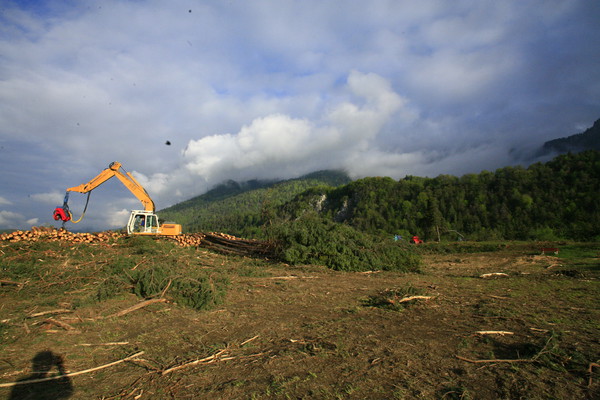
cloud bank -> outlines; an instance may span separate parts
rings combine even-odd
[[[199,194],[225,179],[288,178],[324,168],[346,169],[353,177],[381,175],[393,176],[476,173],[530,160],[514,158],[543,141],[584,131],[600,116],[600,29],[600,2],[550,0],[522,2],[440,1],[310,1],[195,2],[147,0],[92,3],[68,1],[22,2],[7,0],[0,7],[0,163],[0,228],[26,227],[32,220],[51,225],[52,207],[61,203],[64,189],[87,181],[116,160],[140,179],[160,209]],[[137,200],[118,183],[109,182],[94,192],[82,229],[114,228],[125,222],[129,209],[138,207]],[[73,196],[73,209],[83,208],[84,200]]]

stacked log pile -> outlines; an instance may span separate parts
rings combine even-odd
[[[255,257],[258,256],[260,257],[271,258],[275,256],[275,246],[270,242],[264,241],[243,239],[225,234],[212,232],[214,233],[207,233],[201,246],[223,254],[228,254]]]
[[[30,230],[19,230],[9,233],[0,234],[0,241],[16,242],[23,241],[36,241],[40,240],[55,241],[64,241],[74,243],[91,243],[106,242],[117,239],[123,236],[122,233],[110,231],[95,233],[75,233],[67,231],[63,229],[56,229],[49,227],[34,227]]]
[[[264,241],[244,239],[227,234],[218,232],[212,232],[208,233],[202,233],[184,234],[176,236],[162,237],[176,241],[178,245],[185,247],[190,247],[190,246],[206,248],[222,254],[243,256],[273,258],[275,253],[274,247],[272,243]]]
[[[275,251],[273,244],[269,242],[244,239],[223,233],[211,232],[209,233],[193,233],[174,236],[163,236],[156,239],[174,240],[179,246],[188,247],[192,246],[206,248],[222,254],[233,255],[270,258],[274,257]],[[27,241],[32,242],[40,240],[75,243],[98,243],[115,241],[127,235],[123,233],[110,231],[95,233],[75,233],[50,227],[34,227],[30,230],[19,230],[9,233],[0,234],[0,241],[13,242]]]
[[[183,247],[196,246],[200,246],[202,243],[205,236],[203,233],[195,233],[191,234],[184,234],[173,236],[169,236],[168,238],[173,240],[177,242],[177,244]]]

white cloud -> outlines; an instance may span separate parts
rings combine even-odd
[[[368,149],[373,140],[393,115],[407,105],[407,100],[403,99],[392,90],[389,81],[373,73],[365,74],[353,70],[348,77],[348,88],[359,104],[347,102],[332,106],[330,111],[315,122],[300,118],[293,118],[287,115],[275,114],[255,119],[248,126],[243,126],[237,134],[227,134],[213,135],[189,142],[184,155],[185,169],[194,175],[215,184],[231,175],[248,179],[258,176],[269,178],[288,178],[320,168],[335,168],[345,164],[343,160],[354,154]]]
[[[1,196],[0,197],[0,205],[10,205],[13,203],[11,202],[5,198]]]
[[[32,194],[31,197],[32,199],[41,203],[55,205],[61,205],[63,202],[65,194],[57,192],[52,192],[50,193],[44,193]]]
[[[25,222],[30,226],[34,226],[38,224],[39,222],[39,218],[32,218],[30,219],[29,219]]]
[[[110,212],[107,221],[108,227],[114,229],[125,227],[132,210],[122,209],[120,210],[114,210]]]
[[[78,2],[51,2],[44,6],[15,2],[3,6],[0,18],[0,168],[11,173],[0,176],[5,210],[36,218],[42,204],[62,202],[55,191],[86,181],[112,161],[120,161],[139,177],[159,209],[198,194],[225,179],[290,177],[322,168],[348,168],[355,176],[397,174],[418,166],[414,174],[455,173],[513,162],[506,149],[580,132],[574,126],[588,127],[600,114],[600,63],[591,55],[600,52],[599,7],[593,2],[566,2],[559,0],[534,0],[529,2],[421,1],[416,4],[399,1],[296,2],[292,1],[208,2],[159,1],[129,2],[106,0],[97,8]],[[112,205],[95,200],[89,220],[106,225],[106,219],[91,217],[95,211],[104,216],[132,205],[131,195],[102,186]]]
[[[25,218],[22,214],[4,210],[0,210],[0,228],[15,228],[22,227]]]

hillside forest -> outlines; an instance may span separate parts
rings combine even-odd
[[[407,176],[397,181],[388,177],[371,177],[351,181],[341,173],[324,171],[302,178],[274,183],[255,184],[245,191],[244,185],[231,182],[203,195],[160,212],[162,218],[182,223],[185,231],[222,231],[241,236],[263,238],[269,235],[270,227],[306,219],[314,222],[315,216],[325,223],[343,224],[360,232],[380,236],[408,238],[416,234],[427,241],[460,240],[547,240],[568,239],[590,241],[600,239],[600,152],[591,150],[575,154],[563,154],[546,163],[536,163],[527,167],[515,166],[461,176],[441,175],[434,178]]]

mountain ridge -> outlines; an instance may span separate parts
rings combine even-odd
[[[579,152],[587,150],[600,150],[600,118],[594,122],[592,127],[588,128],[583,132],[564,137],[551,140],[544,143],[538,151],[537,155],[540,156],[547,155],[553,153],[563,154],[569,152]]]

